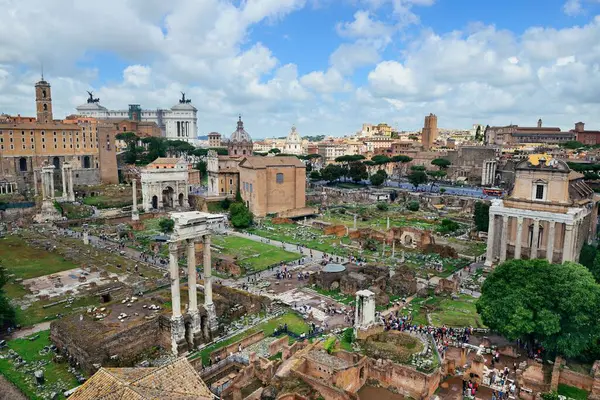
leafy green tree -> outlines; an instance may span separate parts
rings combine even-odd
[[[315,170],[314,170],[310,172],[310,179],[313,180],[319,180],[321,179],[321,175],[319,171]]]
[[[421,165],[414,165],[410,167],[411,172],[418,171],[426,171],[426,170],[425,166]]]
[[[583,265],[589,269],[593,268],[594,263],[597,253],[597,247],[593,245],[589,245],[585,242],[580,252],[579,263]]]
[[[281,150],[277,148],[273,148],[269,150],[268,153],[277,154],[281,153]]]
[[[481,141],[482,139],[481,131],[481,127],[482,126],[478,125],[476,130],[475,137],[475,141]]]
[[[221,201],[220,204],[222,209],[224,210],[228,210],[230,208],[231,204],[232,203],[230,199],[226,197],[226,198]]]
[[[170,233],[173,231],[175,223],[172,219],[168,218],[163,218],[159,220],[159,227],[163,233]]]
[[[426,184],[428,180],[427,174],[425,171],[417,170],[412,170],[412,171],[408,176],[407,178],[410,183],[417,189],[419,185]]]
[[[591,266],[588,267],[588,268],[598,283],[599,281],[600,283],[600,253],[597,253]],[[588,262],[587,259],[586,262]]]
[[[380,170],[375,173],[376,174],[371,175],[370,180],[371,184],[375,186],[380,186],[384,183],[387,178],[387,174],[384,170]]]
[[[432,178],[434,182],[436,182],[443,178],[447,176],[447,172],[443,170],[439,170],[437,171],[429,171],[428,170],[427,175]]]
[[[585,147],[585,145],[581,142],[575,140],[571,141],[568,141],[560,145],[563,147],[567,149],[575,150],[578,149]]]
[[[204,160],[200,160],[196,165],[196,169],[200,171],[201,176],[206,176],[207,172],[207,162]]]
[[[125,151],[124,158],[125,163],[130,164],[135,164],[137,160],[138,156],[140,152],[140,148],[137,145],[139,138],[134,132],[121,132],[116,135],[116,139],[121,140],[125,142],[127,147]]]
[[[16,322],[16,314],[14,309],[4,291],[3,287],[8,281],[8,277],[7,270],[0,264],[0,329],[4,330],[3,329],[14,326]]]
[[[475,226],[478,231],[482,231],[487,232],[489,228],[489,212],[490,204],[485,202],[477,201],[474,205],[474,209],[473,218]]]
[[[431,164],[437,166],[440,170],[444,170],[448,168],[451,164],[452,163],[448,160],[444,158],[436,158],[431,161]]]
[[[159,137],[147,137],[142,139],[142,143],[144,143],[147,147],[147,151],[143,158],[144,158],[144,163],[149,163],[160,157],[166,157],[167,148],[167,144],[165,138]]]
[[[171,155],[176,157],[180,157],[183,155],[189,155],[194,153],[195,147],[186,141],[180,140],[167,140],[166,143],[167,152]]]
[[[321,175],[323,179],[328,181],[331,183],[338,180],[342,175],[343,171],[342,167],[340,165],[334,164],[330,164],[321,170]]]
[[[367,168],[366,167],[363,163],[359,162],[352,162],[350,165],[348,174],[351,179],[355,182],[359,182],[363,180],[368,178]]]
[[[440,188],[439,192],[442,194],[444,194],[447,190],[444,188]]]
[[[387,203],[383,202],[378,202],[376,206],[378,210],[383,211],[388,211],[389,207]]]
[[[582,265],[569,262],[562,264],[551,264],[542,258],[531,260],[511,260],[500,265],[487,277],[482,288],[482,294],[477,303],[477,309],[486,325],[510,340],[520,339],[532,345],[537,341],[553,356],[558,354],[570,357],[577,357],[596,344],[600,336],[600,320],[597,316],[597,311],[600,307],[600,287],[590,272]]]
[[[371,158],[371,159],[375,164],[376,165],[384,165],[388,163],[392,162],[392,159],[389,157],[385,155],[376,155]]]
[[[455,232],[460,229],[460,224],[450,219],[444,218],[441,222],[437,229],[439,233],[446,234]]]
[[[406,207],[409,211],[415,212],[419,211],[420,206],[418,201],[412,201],[408,203]]]
[[[247,208],[245,204],[238,202],[231,204],[229,215],[231,224],[236,228],[240,229],[247,228],[251,226],[253,222],[253,215],[251,211]]]

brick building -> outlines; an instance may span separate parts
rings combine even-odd
[[[577,122],[575,125],[575,129],[570,131],[572,133],[576,135],[576,140],[586,145],[596,145],[600,144],[600,131],[589,130],[585,130],[585,124],[582,122]]]
[[[35,84],[36,118],[3,116],[0,120],[0,173],[6,178],[17,183],[19,191],[25,191],[32,188],[35,181],[40,179],[40,175],[33,172],[47,163],[55,166],[55,183],[57,188],[61,186],[60,168],[64,162],[70,162],[73,167],[75,185],[96,184],[102,180],[113,182],[117,180],[116,159],[114,148],[114,134],[104,131],[103,136],[104,142],[100,142],[98,134],[99,124],[95,119],[71,117],[65,120],[54,120],[52,110],[51,85],[43,79]],[[101,143],[105,144],[107,135],[111,137],[112,142],[104,147],[102,163],[100,153]]]

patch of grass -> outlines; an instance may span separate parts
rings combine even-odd
[[[564,384],[558,384],[558,394],[565,396],[572,399],[579,400],[587,400],[589,393],[582,389]]]
[[[110,195],[101,195],[92,197],[88,196],[83,199],[84,204],[97,207],[99,209],[116,208],[120,208],[133,205],[133,200],[130,192],[129,196],[123,197],[114,197]],[[138,199],[138,205],[141,201],[141,199]]]
[[[275,330],[281,325],[288,324],[288,330],[297,334],[308,333],[309,327],[307,323],[297,314],[293,312],[288,312],[276,318],[258,325],[240,334],[234,336],[226,340],[209,346],[200,351],[199,355],[202,359],[203,365],[208,365],[209,359],[209,355],[214,351],[227,346],[258,332],[263,331],[266,337],[272,335]]]
[[[431,321],[435,326],[440,326],[444,325],[452,327],[463,327],[467,326],[480,327],[485,327],[476,309],[475,303],[476,299],[466,295],[460,295],[457,301],[449,298],[434,297],[425,304],[433,306],[434,310],[430,313]]]
[[[74,376],[68,372],[68,363],[62,363],[59,364],[52,361],[54,353],[50,352],[44,355],[39,354],[43,348],[51,344],[49,337],[49,331],[43,331],[36,334],[40,336],[36,339],[31,341],[26,338],[12,340],[8,342],[8,346],[22,357],[32,367],[23,367],[16,369],[12,361],[8,358],[0,359],[0,372],[11,382],[16,386],[30,399],[40,399],[45,398],[53,391],[59,393],[59,398],[64,398],[62,393],[67,390],[78,385]],[[40,369],[44,371],[44,375],[45,383],[42,390],[38,389],[33,376],[33,371],[30,371],[35,364],[35,369]],[[6,350],[0,352],[7,354]]]
[[[342,293],[338,290],[332,291],[316,287],[311,289],[315,290],[318,293],[325,296],[329,297],[337,301],[337,302],[349,305],[353,304],[355,301],[355,296],[349,295]]]
[[[13,274],[18,278],[29,279],[79,267],[72,262],[67,260],[58,254],[40,249],[30,246],[21,239],[15,236],[8,236],[0,241],[0,253],[2,257],[3,264],[6,268],[9,274]]]
[[[237,264],[244,268],[248,272],[261,271],[266,269],[281,262],[287,263],[301,258],[300,254],[287,251],[275,246],[236,236],[214,236],[213,239],[214,244],[223,248],[222,253],[237,258]]]

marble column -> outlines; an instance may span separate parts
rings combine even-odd
[[[573,228],[574,228],[573,224],[565,224],[565,229],[564,242],[563,247],[562,262],[571,261],[572,259],[572,253],[571,253],[573,245]]]
[[[33,176],[34,192],[35,196],[39,195],[38,194],[38,173],[35,169],[33,172]]]
[[[490,267],[493,265],[494,260],[494,256],[495,224],[495,214],[490,212],[489,217],[488,237],[487,240],[487,248],[485,266]]]
[[[132,189],[133,193],[132,195],[133,199],[132,214],[132,221],[136,221],[139,220],[139,213],[137,203],[137,181],[134,177],[132,184]]]
[[[523,219],[523,217],[517,217],[517,227],[516,234],[515,249],[514,258],[517,259],[521,259],[522,241]]]
[[[534,218],[533,225],[532,241],[530,251],[530,259],[534,259],[538,258],[538,252],[539,230],[539,220],[535,219]]]
[[[578,260],[579,255],[577,251],[578,243],[580,235],[581,224],[581,220],[574,223],[573,240],[573,242],[571,252],[572,261],[573,261],[577,262]]]
[[[55,198],[55,194],[54,179],[54,175],[53,173],[49,173],[48,176],[49,181],[50,179],[50,194],[51,192],[50,198],[53,199]]]
[[[191,328],[189,334],[190,335],[188,343],[196,345],[202,341],[202,336],[201,319],[198,308],[197,301],[197,279],[196,260],[195,243],[193,239],[187,240],[187,254],[188,276],[188,298],[189,296],[188,312],[191,318]]]
[[[508,225],[509,219],[508,215],[503,215],[502,218],[502,228],[500,248],[500,263],[502,263],[506,261],[507,253],[508,231]]]
[[[548,224],[548,233],[546,247],[546,256],[547,260],[551,263],[553,262],[554,244],[555,238],[555,228],[556,222],[554,221],[549,221]]]
[[[204,235],[204,245],[203,249],[204,257],[204,291],[205,297],[204,302],[204,306],[207,313],[209,326],[212,332],[216,331],[218,328],[215,307],[212,298],[212,282],[211,259],[211,235]]]
[[[63,199],[66,200],[68,199],[68,195],[67,182],[65,174],[65,166],[64,163],[62,169],[61,167],[62,186]]]
[[[42,195],[42,199],[45,200],[47,196],[47,190],[46,185],[45,174],[42,170],[41,177],[41,183]]]
[[[354,218],[354,230],[358,229],[357,228],[357,216],[355,213]]]
[[[185,328],[184,319],[181,313],[180,294],[179,272],[178,259],[178,242],[173,242],[169,244],[169,269],[171,284],[171,298],[172,306],[171,329],[171,337],[172,351],[174,355],[178,355],[181,351],[185,349],[186,342],[185,339]]]
[[[68,200],[72,202],[76,201],[75,200],[74,190],[73,181],[73,170],[71,166],[70,167],[69,165],[67,179],[68,177]]]
[[[387,230],[391,229],[390,228],[390,219],[388,215],[387,220]]]

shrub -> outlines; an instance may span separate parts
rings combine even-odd
[[[228,210],[231,204],[231,200],[228,198],[224,198],[220,203],[222,209],[224,210]]]
[[[159,227],[163,233],[169,233],[173,231],[175,222],[172,219],[168,218],[161,218],[159,222]]]
[[[387,203],[381,202],[376,205],[377,209],[381,211],[388,211],[389,207]]]
[[[441,233],[451,233],[456,231],[460,229],[460,224],[452,220],[446,218],[442,220],[440,225],[437,230]]]
[[[247,207],[242,203],[233,203],[230,207],[230,213],[229,215],[231,223],[235,228],[247,228],[251,226],[253,222],[253,215]]]
[[[329,336],[325,341],[323,345],[323,347],[327,352],[327,353],[331,354],[335,348],[336,342],[336,337],[334,336]]]
[[[420,207],[418,202],[416,201],[412,201],[408,203],[406,207],[409,211],[415,212],[419,211],[419,209]]]

